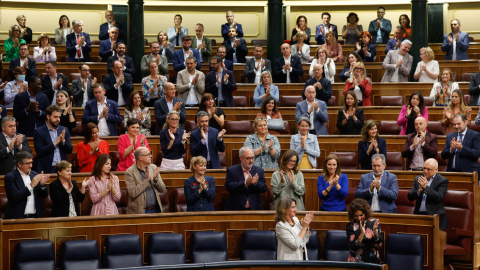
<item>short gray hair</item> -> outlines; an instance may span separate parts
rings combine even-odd
[[[408,39],[406,39],[402,41],[401,45],[404,46],[405,44],[409,44],[412,45],[413,43]]]
[[[17,120],[12,116],[8,116],[4,118],[3,118],[1,122],[1,126],[4,127],[5,127],[7,121],[11,121],[15,122]]]
[[[374,160],[378,159],[382,159],[383,164],[386,164],[386,159],[385,155],[381,154],[374,154],[372,157],[371,162],[372,160],[372,164]]]
[[[118,33],[119,31],[118,27],[113,26],[111,27],[110,28],[108,31],[109,34],[112,30],[117,30]]]
[[[243,155],[244,151],[245,151],[249,149],[250,150],[254,153],[254,151],[251,147],[247,147],[245,146],[241,148],[240,147],[239,153],[239,157],[243,157]]]
[[[304,116],[303,116],[301,117],[300,117],[297,123],[299,126],[301,123],[302,122],[306,122],[311,128],[311,122],[309,118]]]
[[[198,120],[200,117],[209,116],[209,113],[203,110],[201,110],[197,112],[196,117]]]
[[[83,24],[83,21],[81,20],[75,19],[77,20],[73,20],[72,25],[72,26],[76,26],[74,25],[81,23],[79,24]]]

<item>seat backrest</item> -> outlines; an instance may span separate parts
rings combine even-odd
[[[467,236],[459,235],[454,232],[454,229],[459,229],[468,230],[473,232],[474,228],[474,197],[473,192],[457,190],[448,190],[443,202],[448,222],[449,227],[447,231],[447,244],[459,246],[463,248],[467,254],[471,254],[472,238]]]
[[[434,103],[432,99],[429,98],[431,97],[428,97],[424,96],[424,105],[427,106],[433,106],[433,102]]]
[[[226,238],[224,232],[196,232],[192,234],[191,243],[191,263],[203,263],[223,261],[227,261],[227,249]]]
[[[471,76],[475,73],[463,73],[461,77],[461,81],[470,82],[471,78]]]
[[[327,102],[327,106],[338,106],[336,96],[334,96],[332,95],[330,99]]]
[[[226,169],[227,167],[226,155],[225,152],[218,152],[219,159],[220,161],[221,169]]]
[[[81,76],[81,74],[79,73],[70,73],[70,81],[68,82],[72,83],[75,80],[80,78]],[[88,78],[91,79],[92,79],[92,74],[89,74]]]
[[[159,193],[160,198],[161,202],[162,210],[163,213],[170,212],[170,207],[168,191],[166,191],[162,193]]]
[[[441,156],[441,151],[438,151],[437,156],[435,158],[438,163],[438,171],[441,172],[446,172],[448,164],[449,159],[444,160]]]
[[[397,123],[396,121],[380,121],[379,134],[382,135],[398,135],[400,134],[401,128]]]
[[[267,191],[265,198],[265,204],[264,209],[267,210],[274,210],[274,197],[273,192],[271,187],[269,187],[268,186]]]
[[[415,205],[415,201],[409,201],[407,196],[409,192],[409,189],[399,189],[397,198],[395,201],[397,208],[399,214],[413,214],[413,212]]]
[[[186,121],[184,125],[185,126],[185,130],[188,132],[190,132],[196,129],[197,127],[197,123],[196,125],[195,121]]]
[[[84,132],[83,134],[83,126],[82,122],[76,122],[76,126],[72,129],[72,133],[74,133],[70,135],[73,136],[83,136]]]
[[[53,204],[53,203],[50,197],[50,193],[47,197],[42,199],[42,213],[43,217],[50,217],[51,212]]]
[[[104,267],[113,268],[117,268],[136,267],[143,266],[143,260],[142,249],[139,236],[135,234],[124,234],[120,235],[111,235],[106,238],[105,243],[106,252],[105,253],[105,263]]]
[[[380,103],[376,106],[403,106],[403,96],[381,96],[379,102]]]
[[[99,259],[98,246],[96,240],[72,240],[70,241],[64,241],[63,246],[61,260],[61,269],[67,270],[82,269],[96,269],[100,268],[100,263]]]
[[[148,244],[147,259],[147,263],[150,265],[164,265],[185,264],[186,260],[185,251],[185,245],[183,235],[176,233],[157,233],[150,236]]]
[[[6,193],[0,193],[0,217],[3,218],[4,216],[8,205],[8,201]]]
[[[248,230],[243,233],[241,252],[241,260],[277,260],[277,242],[276,237],[274,231],[258,231]]]
[[[335,230],[331,230],[326,233],[324,248],[325,252],[325,260],[330,261],[347,261],[349,255],[350,249],[349,245],[345,231]]]
[[[110,157],[112,158],[111,163],[111,171],[117,171],[118,167],[119,159],[119,152],[117,151],[110,151]]]
[[[251,122],[249,121],[226,121],[225,124],[226,133],[230,135],[248,135],[252,134],[251,127]]]
[[[428,132],[438,135],[445,135],[445,130],[441,122],[442,121],[429,121],[427,124],[427,128]]]
[[[358,169],[358,162],[357,153],[355,152],[331,152],[328,154],[334,154],[337,156],[342,169],[353,170]]]
[[[476,122],[472,120],[470,126],[468,128],[477,132],[480,132],[480,125],[476,125],[475,123]]]
[[[234,100],[235,107],[247,107],[247,98],[244,96],[233,96],[233,100]]]
[[[128,193],[126,189],[122,189],[121,192],[121,196],[120,201],[116,202],[116,204],[119,214],[125,214],[127,213],[127,209],[129,198]]]
[[[251,40],[251,42],[253,46],[257,45],[262,46],[267,46],[267,40],[265,39],[253,39],[255,40]]]
[[[16,247],[16,260],[15,258],[16,269],[21,270],[30,270],[34,269],[51,270],[55,270],[55,256],[54,247],[52,242],[48,240],[39,240],[35,241],[23,241],[18,243]]]
[[[307,247],[308,259],[311,260],[319,260],[320,252],[320,246],[317,232],[313,230],[310,230],[311,235],[310,236],[306,246]]]
[[[296,107],[296,104],[299,102],[303,101],[303,100],[302,96],[287,96],[281,95],[280,97],[279,104],[280,102],[279,106],[284,107]]]
[[[178,212],[186,212],[187,210],[187,205],[185,196],[184,192],[184,188],[176,188],[174,192],[175,211]]]
[[[404,269],[413,270],[423,270],[423,254],[424,256],[423,247],[423,243],[421,235],[409,234],[390,234],[387,239],[386,245],[385,262],[388,266],[388,270],[406,270]]]
[[[350,203],[357,198],[355,198],[356,191],[356,187],[349,187],[347,195],[345,198],[345,204],[347,209],[349,204]]]
[[[386,170],[404,170],[405,164],[404,158],[402,157],[401,152],[387,152],[386,161]]]
[[[290,127],[288,121],[283,121],[284,127],[284,129],[282,130],[277,130],[280,134],[285,135],[290,135]]]
[[[466,105],[469,105],[470,103],[471,96],[467,94],[465,94],[464,97],[464,101]]]

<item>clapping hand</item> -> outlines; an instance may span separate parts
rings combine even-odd
[[[63,82],[62,78],[59,78],[57,82],[54,84],[53,88],[58,90],[62,84]]]
[[[411,105],[407,105],[407,106],[406,110],[407,108],[406,113],[409,117],[412,111],[412,106]]]
[[[302,218],[300,222],[302,227],[308,227],[312,220],[313,220],[314,216],[313,211],[311,211],[303,218]]]
[[[252,185],[256,185],[258,181],[259,177],[258,174],[255,174],[251,179],[251,183]]]
[[[396,68],[397,68],[402,66],[403,60],[404,59],[400,59],[397,61]]]
[[[413,111],[417,114],[415,115],[420,116],[421,115],[420,110],[421,109],[417,106],[416,105],[413,109]]]
[[[225,128],[224,130],[223,128],[218,134],[217,138],[218,140],[222,139],[222,138],[226,132]]]
[[[168,129],[170,139],[173,140],[175,140],[175,136],[173,132],[172,133],[171,129]]]
[[[191,84],[193,85],[197,84],[199,77],[199,73],[196,73],[195,77],[193,78]],[[158,78],[157,79],[158,81]]]
[[[43,170],[41,173],[42,174],[38,174],[32,179],[31,183],[31,187],[33,188],[37,186],[40,183],[41,186],[43,186],[49,181],[50,175],[51,174],[44,174]]]
[[[179,101],[178,102],[177,101],[173,107],[173,111],[174,110],[178,112],[180,112],[181,104],[182,106],[183,102]]]
[[[28,68],[28,57],[27,57],[22,67],[23,67],[24,70],[27,70]]]
[[[90,179],[88,178],[84,178],[84,180],[82,182],[82,187],[85,188],[89,185],[90,181]]]
[[[229,78],[229,74],[225,74],[224,79],[224,83],[226,84],[227,83]]]
[[[268,144],[268,147],[269,151],[273,149],[273,140],[270,140]]]
[[[182,141],[185,142],[190,136],[190,132],[187,133],[185,129],[184,132],[182,136]]]

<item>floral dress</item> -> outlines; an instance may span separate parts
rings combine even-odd
[[[140,106],[137,111],[130,111],[126,109],[125,110],[124,119],[124,123],[125,129],[127,126],[127,121],[132,118],[137,118],[137,115],[139,115],[143,114],[145,118],[143,119],[145,120],[141,120],[141,124],[139,133],[144,135],[146,136],[150,136],[151,134],[150,128],[151,126],[151,117],[150,112],[148,107],[144,107],[143,111],[142,109],[141,111]]]
[[[154,84],[154,80],[153,80],[148,76],[143,78],[141,82],[142,84],[142,89],[144,96],[145,101],[148,102],[152,99],[158,99],[164,97],[165,94],[164,89],[165,85],[167,82],[167,78],[164,76],[159,75],[160,79],[159,80],[158,86],[152,94],[148,91],[152,88]]]
[[[380,263],[380,258],[378,249],[383,245],[383,238],[381,234],[380,226],[378,226],[378,237],[376,237],[373,231],[373,227],[377,219],[369,219],[366,223],[365,230],[365,234],[361,243],[358,240],[361,233],[361,229],[359,223],[355,222],[348,223],[346,227],[347,240],[349,241],[350,253],[348,258],[348,262],[357,262]]]

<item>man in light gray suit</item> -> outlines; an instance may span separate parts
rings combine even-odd
[[[86,102],[95,98],[93,92],[93,86],[97,83],[97,78],[90,79],[90,67],[85,64],[79,66],[80,74],[80,78],[73,80],[72,85],[72,91],[74,100],[73,107],[85,107]]]
[[[245,76],[248,80],[248,83],[261,83],[261,73],[264,71],[269,71],[272,75],[271,61],[262,57],[264,53],[262,45],[255,45],[254,50],[254,58],[247,59],[245,66]]]
[[[179,72],[177,76],[177,84],[178,98],[182,99],[185,103],[185,107],[198,107],[205,89],[205,77],[204,73],[200,71],[195,69],[197,62],[196,58],[190,55],[186,60],[185,64],[187,68]]]
[[[203,35],[204,31],[204,27],[202,23],[197,23],[196,28],[195,26],[196,37],[192,38],[192,48],[194,48],[198,50],[200,54],[200,59],[202,63],[208,63],[210,62],[210,58],[212,53],[211,40]]]
[[[305,89],[305,93],[306,99],[296,104],[296,114],[295,121],[297,122],[302,117],[307,117],[312,124],[309,133],[319,135],[328,135],[327,129],[325,125],[328,121],[328,113],[326,103],[323,101],[315,98],[316,94],[315,87],[311,86],[307,86]]]
[[[405,39],[401,44],[400,48],[397,50],[390,50],[387,55],[383,62],[382,66],[385,71],[384,75],[381,82],[408,82],[408,78],[412,67],[413,57],[408,53],[412,45],[412,41]]]
[[[148,63],[153,60],[157,62],[159,74],[162,75],[168,74],[168,60],[166,56],[158,54],[160,53],[160,46],[158,42],[154,41],[154,42],[150,43],[150,49],[151,53],[147,55],[144,55],[141,60],[141,70],[143,77],[150,75]]]

